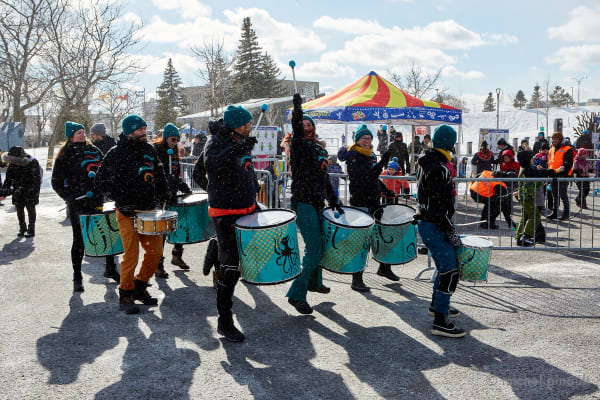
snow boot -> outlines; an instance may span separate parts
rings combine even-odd
[[[452,323],[447,321],[447,314],[440,313],[436,311],[434,320],[431,331],[432,335],[442,336],[452,338],[460,338],[466,336],[466,330],[458,328]]]
[[[125,312],[125,314],[139,314],[140,310],[139,306],[135,304],[135,298],[133,290],[124,290],[119,288],[119,310]]]
[[[105,270],[103,276],[107,278],[113,279],[116,282],[120,282],[120,275],[117,271],[116,269],[116,265],[112,257],[107,257],[107,260],[105,266]]]
[[[143,304],[152,306],[158,304],[158,299],[150,296],[147,290],[147,283],[140,280],[134,279],[134,283],[135,287],[134,292],[134,299],[137,300],[142,301]]]
[[[382,276],[392,281],[399,281],[400,278],[392,272],[390,264],[380,263],[379,270],[378,268],[377,275]]]
[[[184,270],[188,270],[191,268],[185,262],[182,258],[183,251],[183,247],[180,245],[175,245],[175,246],[172,251],[172,257],[171,264],[178,266],[182,269]]]
[[[155,272],[155,277],[160,278],[167,279],[169,276],[169,274],[165,271],[164,266],[164,257],[161,257],[157,268]]]
[[[27,230],[24,234],[25,237],[34,237],[35,235],[35,226],[34,224],[30,224]]]
[[[351,288],[356,291],[359,292],[369,292],[370,288],[365,285],[363,281],[363,272],[361,271],[362,272],[353,273],[352,276],[352,281]]]

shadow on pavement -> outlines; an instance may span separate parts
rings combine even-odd
[[[17,237],[10,242],[5,244],[0,252],[0,266],[4,265],[8,265],[15,261],[27,258],[35,249],[34,242],[32,238]]]

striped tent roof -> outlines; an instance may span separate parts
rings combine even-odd
[[[372,71],[370,73],[350,84],[330,94],[303,104],[303,109],[314,119],[324,122],[383,122],[393,120],[403,120],[408,124],[439,124],[446,123],[461,124],[461,110],[439,103],[420,99],[410,95]],[[287,118],[291,116],[290,111]]]

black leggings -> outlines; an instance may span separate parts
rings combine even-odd
[[[24,231],[27,229],[27,225],[25,221],[25,209],[27,209],[28,219],[29,225],[32,229],[34,227],[36,220],[36,213],[35,204],[32,203],[28,204],[23,204],[15,205],[16,210],[19,224],[20,231]]]

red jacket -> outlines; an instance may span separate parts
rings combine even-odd
[[[403,189],[409,189],[410,187],[408,180],[396,179],[386,179],[382,179],[382,180],[388,190],[393,191],[397,195],[403,194]],[[388,176],[387,171],[383,171],[379,176]],[[394,176],[402,176],[398,171]]]
[[[502,151],[500,155],[500,159],[502,160],[505,155],[510,157],[510,161],[508,162],[503,162],[501,165],[501,171],[506,172],[512,171],[518,174],[520,170],[520,164],[516,161],[514,160],[514,156],[513,152],[509,149],[505,149],[507,150]]]

